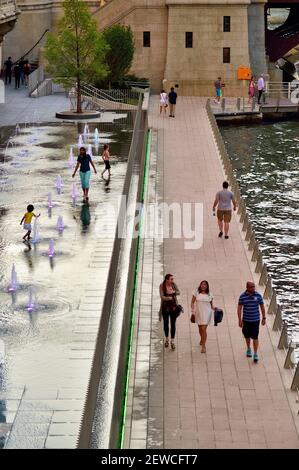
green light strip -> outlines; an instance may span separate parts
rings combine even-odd
[[[129,338],[129,344],[127,358],[125,391],[124,396],[120,429],[119,442],[118,448],[123,448],[124,433],[128,396],[128,392],[130,375],[131,365],[131,358],[134,328],[135,312],[136,296],[138,284],[139,265],[140,257],[140,235],[142,228],[144,211],[142,211],[140,222],[138,235],[137,250],[137,254],[136,258],[134,279],[133,294],[131,310],[131,316]],[[149,162],[150,140],[151,136],[150,134],[150,130],[148,130],[147,138],[146,151],[146,157],[144,167],[144,171],[143,186],[142,190],[141,199],[142,204],[144,204],[145,197],[147,185],[147,181]]]

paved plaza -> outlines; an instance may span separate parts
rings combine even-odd
[[[299,418],[295,408],[295,394],[286,389],[283,380],[285,374],[276,354],[277,343],[273,344],[271,331],[272,317],[267,317],[268,326],[260,328],[260,360],[258,364],[245,357],[245,344],[237,319],[237,304],[240,293],[244,291],[247,280],[257,279],[253,272],[254,265],[250,262],[237,215],[233,215],[229,240],[219,239],[217,222],[212,214],[213,201],[225,178],[217,149],[205,109],[205,100],[197,97],[179,97],[175,120],[159,114],[157,96],[150,99],[149,124],[151,131],[151,155],[148,185],[147,204],[158,202],[202,202],[204,207],[204,245],[198,250],[184,250],[184,239],[165,239],[164,243],[149,238],[143,241],[138,301],[136,311],[133,353],[124,442],[125,448],[252,448],[299,448]],[[214,305],[224,309],[224,320],[219,326],[208,326],[207,354],[201,354],[197,326],[189,322],[191,296],[203,279],[209,280],[211,292],[215,295]],[[160,305],[159,285],[166,273],[172,273],[181,291],[179,301],[186,310],[177,320],[176,351],[163,348],[162,325],[157,318]]]

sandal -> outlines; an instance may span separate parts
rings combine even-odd
[[[167,338],[165,341],[165,347],[166,349],[169,345],[169,341]]]
[[[174,342],[171,342],[171,349],[174,350],[175,350],[176,347]]]
[[[201,353],[206,353],[206,348],[203,346],[201,350]]]

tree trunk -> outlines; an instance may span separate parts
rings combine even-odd
[[[82,113],[81,100],[81,87],[80,78],[77,78],[77,113]]]

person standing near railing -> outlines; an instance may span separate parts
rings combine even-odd
[[[248,104],[252,104],[254,96],[255,96],[255,83],[256,77],[254,76],[252,76],[250,80],[248,92]]]
[[[263,75],[261,74],[258,80],[258,104],[262,104],[260,102],[264,91],[265,89],[265,83]]]

